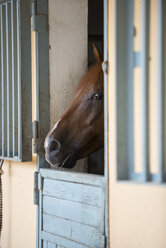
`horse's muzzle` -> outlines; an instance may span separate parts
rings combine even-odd
[[[47,140],[46,139],[45,146],[45,157],[47,161],[51,164],[56,164],[58,161],[59,160],[58,155],[60,154],[61,150],[61,143],[58,141],[54,139],[54,140],[51,141]]]

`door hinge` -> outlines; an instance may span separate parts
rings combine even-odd
[[[44,14],[37,14],[37,2],[36,0],[32,0],[32,30],[36,32],[46,32],[48,29],[48,15]]]
[[[34,153],[38,153],[38,121],[34,121],[33,123],[32,121],[32,131],[33,145],[33,151]]]
[[[33,144],[32,142],[33,146],[33,153],[43,156],[44,152],[44,145],[43,136],[41,139],[39,133],[42,131],[39,131],[39,122],[35,120],[36,121],[32,122],[32,134]]]
[[[33,189],[34,193],[34,199],[33,197],[34,201],[33,200],[34,204],[35,205],[39,205],[39,184],[38,180],[39,182],[38,177],[39,174],[36,170],[34,173],[34,191]]]
[[[102,66],[103,72],[107,74],[108,72],[108,61],[104,61],[102,64]]]

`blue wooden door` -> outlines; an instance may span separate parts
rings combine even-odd
[[[50,247],[79,248],[105,248],[105,223],[104,216],[105,180],[104,176],[89,175],[84,173],[70,172],[48,169],[40,169],[39,176],[39,212],[40,221],[39,222],[39,247],[47,248]]]

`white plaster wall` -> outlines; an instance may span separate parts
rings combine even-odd
[[[64,111],[73,98],[75,89],[80,79],[85,72],[87,67],[87,10],[87,0],[49,0],[49,33],[50,55],[50,102],[51,106],[50,110],[51,122],[51,126],[53,126],[54,122],[58,120],[60,116]]]
[[[116,45],[115,38],[115,6],[116,0],[109,0],[109,78],[109,90],[108,94],[109,98],[109,162],[109,222],[110,244],[111,248],[166,248],[166,184],[158,185],[153,183],[141,184],[126,182],[117,182],[116,177],[117,160],[116,157],[117,152],[116,149],[116,82],[115,78],[116,64],[115,49]],[[153,39],[151,50],[151,63],[155,63],[155,40],[156,34],[153,28],[153,36],[151,33],[151,39]],[[151,94],[151,108],[155,109],[155,102],[152,93]],[[150,91],[156,91],[156,82],[154,85],[152,80]],[[156,130],[154,126],[152,127],[153,123],[150,124],[155,133],[151,138],[155,141],[156,134]],[[156,0],[152,0],[150,4],[154,5],[156,4]],[[151,8],[156,12],[156,8]],[[140,1],[135,0],[139,3]],[[154,141],[154,146],[156,145]],[[155,149],[153,151],[155,154]]]
[[[10,162],[6,161],[3,166],[4,174],[2,177],[3,191],[3,226],[1,244],[0,248],[35,248],[36,240],[36,208],[33,204],[33,173],[36,168],[36,162],[34,157],[33,162],[29,163],[20,163]]]
[[[88,39],[87,35],[88,13],[88,0],[49,0],[49,29],[50,59],[50,107],[51,127],[53,127],[54,123],[58,120],[67,107],[71,101],[74,95],[76,87],[79,81],[86,71],[87,69],[87,45]],[[75,170],[84,171],[86,167],[84,161],[79,161],[74,169]]]

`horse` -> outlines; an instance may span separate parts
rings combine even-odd
[[[55,124],[48,134],[45,139],[44,145],[45,151],[45,157],[51,166],[56,168],[60,167],[67,168],[73,168],[75,165],[77,160],[84,158],[104,147],[104,77],[102,68],[102,64],[103,58],[101,54],[93,43],[93,50],[96,61],[89,69],[80,81],[77,88],[75,97],[65,112]]]

